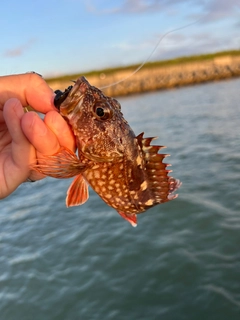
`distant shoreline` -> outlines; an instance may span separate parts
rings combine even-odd
[[[105,94],[111,96],[122,96],[144,92],[153,91],[201,83],[205,82],[221,80],[240,76],[240,51],[228,51],[206,55],[180,58],[178,59],[148,63],[134,75],[129,77],[138,66],[130,66],[123,68],[108,69],[90,72],[83,74],[91,84],[99,88],[107,86],[124,79],[124,81],[116,85],[104,89]],[[81,74],[75,74],[62,77],[49,79],[46,80],[50,86],[54,90],[58,89],[63,90],[72,84],[69,81],[78,78]]]

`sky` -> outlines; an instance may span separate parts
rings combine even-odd
[[[133,64],[140,64],[147,59],[154,60],[161,60],[184,56],[234,49],[240,49],[240,0],[111,0],[50,0],[46,1],[42,0],[9,0],[1,2],[1,18],[0,23],[1,31],[0,54],[1,58],[0,75],[23,73],[30,71],[35,71],[46,77],[51,77],[68,74],[79,73],[111,67]]]

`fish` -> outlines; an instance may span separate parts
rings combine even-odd
[[[154,206],[175,199],[178,195],[174,193],[181,185],[180,181],[170,176],[169,164],[162,162],[168,154],[162,154],[158,152],[163,146],[150,144],[157,137],[143,137],[143,132],[136,136],[128,123],[123,116],[120,103],[114,98],[106,96],[101,90],[93,86],[83,76],[74,81],[74,86],[70,86],[63,92],[57,89],[54,104],[73,131],[76,141],[78,155],[65,147],[61,147],[57,153],[40,159],[34,169],[47,176],[58,178],[74,178],[67,192],[66,201],[67,207],[85,204],[89,197],[88,185],[100,196],[105,203],[113,208],[133,226],[137,226],[137,214],[142,213]]]

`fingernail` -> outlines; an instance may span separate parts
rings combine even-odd
[[[26,72],[26,74],[33,73],[31,74],[36,74],[40,76],[42,79],[42,75],[34,71],[30,71]]]

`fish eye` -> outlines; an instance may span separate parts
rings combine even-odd
[[[101,107],[97,107],[96,109],[96,113],[99,117],[103,117],[105,113],[104,114],[104,109]]]
[[[98,119],[102,120],[106,120],[112,117],[112,111],[110,107],[107,103],[96,103],[93,109],[93,111],[97,117]]]

